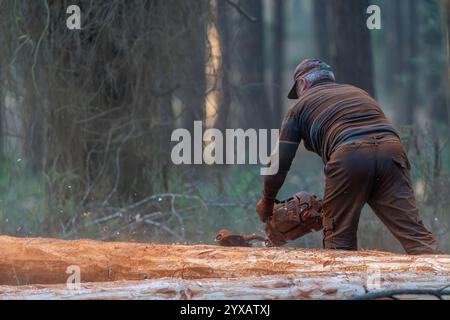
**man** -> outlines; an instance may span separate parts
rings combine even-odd
[[[279,170],[277,174],[265,177],[263,196],[257,205],[257,211],[262,221],[266,221],[272,213],[276,195],[283,184],[299,145],[302,139],[307,150],[317,153],[322,158],[325,165],[326,184],[323,205],[324,247],[330,249],[357,250],[357,229],[361,211],[365,203],[369,204],[375,213],[399,241],[408,254],[434,254],[439,252],[436,239],[424,225],[420,218],[413,191],[410,173],[410,164],[398,134],[375,100],[364,91],[354,86],[335,83],[335,77],[329,65],[317,59],[306,59],[296,67],[294,78],[294,84],[287,98],[299,100],[285,115],[282,125],[279,142]]]

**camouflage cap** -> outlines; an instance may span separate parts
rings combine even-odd
[[[288,95],[288,99],[298,99],[297,91],[296,89],[297,85],[297,81],[302,78],[308,80],[309,82],[313,82],[326,79],[334,81],[335,79],[332,69],[329,65],[322,61],[318,59],[306,59],[301,62],[296,68],[294,74],[294,83]]]

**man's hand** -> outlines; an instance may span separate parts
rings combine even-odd
[[[266,222],[271,215],[273,214],[274,202],[274,201],[266,199],[264,196],[258,201],[256,208],[256,210],[262,222]]]

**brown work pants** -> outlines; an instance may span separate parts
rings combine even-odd
[[[357,229],[361,211],[364,205],[368,203],[375,213],[399,241],[408,254],[432,254],[439,253],[436,239],[433,235],[424,225],[420,217],[416,203],[410,175],[410,165],[403,145],[395,136],[375,136],[342,144],[333,153],[325,168],[326,182],[325,194],[323,203],[324,211],[324,247],[331,249],[357,250]]]

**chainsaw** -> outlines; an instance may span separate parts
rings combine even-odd
[[[323,229],[322,223],[323,215],[322,201],[318,199],[316,195],[308,192],[298,192],[289,199],[282,201],[276,201],[274,206],[273,213],[265,224],[264,229],[266,237],[258,236],[254,234],[250,235],[241,235],[233,234],[226,230],[221,230],[214,240],[223,246],[234,246],[249,247],[253,245],[253,241],[263,241],[266,247],[282,246],[288,242],[297,239],[309,233],[318,231]]]

